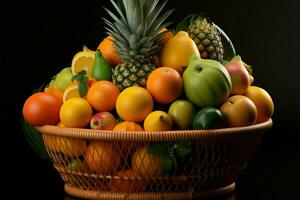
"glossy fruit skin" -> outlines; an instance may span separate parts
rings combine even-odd
[[[172,129],[172,118],[166,112],[156,110],[158,111],[154,111],[149,114],[144,121],[144,130],[147,131],[167,131]]]
[[[111,67],[115,67],[116,65],[121,64],[121,60],[118,54],[117,53],[113,43],[113,38],[111,36],[107,36],[99,45],[98,48],[101,52],[104,58],[109,64]]]
[[[93,114],[93,113],[92,109],[90,105],[85,99],[79,98],[72,98],[68,100],[61,106],[60,113],[60,120],[62,124],[66,127],[78,128],[82,128],[86,126],[90,123],[90,119],[92,118]]]
[[[228,72],[231,78],[232,85],[232,89],[230,94],[237,94],[244,95],[247,89],[250,85],[250,77],[248,72],[241,61],[233,60],[224,65]]]
[[[138,122],[142,122],[151,111],[152,113],[153,107],[153,100],[151,94],[144,88],[136,86],[131,87],[127,88],[121,92],[117,100],[116,105],[116,110],[119,116],[126,121]]]
[[[224,118],[221,112],[217,109],[213,107],[206,107],[197,112],[197,113],[193,120],[193,129],[195,130],[210,129],[221,128],[223,125],[224,127]]]
[[[56,88],[62,91],[64,91],[67,87],[73,83],[72,80],[73,75],[70,67],[67,67],[63,69],[57,74],[56,75],[53,80],[50,81],[49,86],[52,87]]]
[[[42,92],[38,92],[30,96],[25,102],[23,106],[23,110],[22,110],[24,118],[28,123],[34,126],[51,125],[56,125],[59,121],[59,114],[62,103],[61,99],[51,94]]]
[[[245,94],[245,96],[246,96],[253,101],[257,109],[257,118],[256,123],[260,123],[264,122],[268,120],[272,117],[274,110],[274,105],[273,101],[271,97],[267,92],[267,91],[262,88],[255,86],[250,86],[247,90]]]
[[[220,110],[224,117],[226,124],[227,127],[240,127],[253,125],[256,121],[257,115],[257,110],[255,105],[248,97],[240,95],[235,95],[228,98],[227,101],[220,106]]]
[[[93,84],[88,91],[87,95],[87,99],[94,109],[99,112],[103,111],[107,111],[107,112],[111,111],[115,109],[117,99],[120,93],[119,89],[111,82],[107,81],[103,80],[105,81],[99,81]]]
[[[97,81],[104,80],[111,81],[112,79],[112,70],[108,63],[105,60],[102,55],[100,51],[97,48],[95,55],[95,61],[93,67],[92,66],[91,76],[97,80]]]
[[[169,116],[172,118],[174,130],[175,129],[187,130],[192,128],[192,122],[196,113],[196,108],[190,101],[182,99],[181,99],[173,102],[170,106],[168,112]]]
[[[123,122],[122,122],[116,125],[113,130],[116,131],[144,131],[143,127],[137,123],[133,122],[125,121]]]
[[[214,60],[204,59],[199,59],[198,57],[192,56],[190,59],[189,66],[185,71],[183,75],[183,81],[184,89],[187,99],[189,100],[200,108],[209,107],[217,107],[221,103],[225,101],[229,95],[231,90],[231,82],[230,77],[225,67],[218,62]]]
[[[200,54],[196,45],[194,41],[188,36],[187,32],[181,31],[180,31],[172,38],[166,43],[162,50],[161,55],[161,65],[164,66],[171,67],[175,69],[181,74],[183,73],[184,69],[188,64],[189,58],[192,54],[200,58]]]
[[[183,90],[183,83],[182,79],[180,75],[175,69],[168,67],[160,67],[151,72],[151,73],[148,78],[146,86],[148,91],[149,91],[154,99],[155,102],[163,104],[167,104],[170,103],[176,99],[180,96]]]
[[[121,154],[119,150],[112,143],[108,142],[104,142],[96,141],[98,142],[93,142],[88,145],[85,155],[85,162],[90,169],[95,172],[101,174],[111,175],[116,169],[119,163],[121,156]]]
[[[114,126],[115,128],[116,122],[115,118],[111,113],[107,112],[99,112],[95,114],[94,114],[90,121],[90,125],[91,129],[104,130],[113,130]]]
[[[155,154],[151,154],[147,152],[148,145],[145,146],[139,149],[133,154],[131,162],[132,166],[132,169],[138,172],[141,176],[147,178],[151,178],[160,175],[162,172],[163,157]]]

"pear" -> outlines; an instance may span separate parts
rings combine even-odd
[[[96,79],[97,81],[104,80],[111,81],[112,79],[112,70],[108,63],[106,62],[101,53],[98,48],[96,51],[96,52],[94,65],[93,65],[91,73],[92,77]]]
[[[59,89],[63,91],[70,85],[73,83],[72,79],[73,75],[70,67],[65,67],[67,68],[62,69],[51,81],[49,84],[50,87],[53,87]]]

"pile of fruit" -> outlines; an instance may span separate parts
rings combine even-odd
[[[118,131],[158,131],[210,129],[247,126],[264,122],[271,118],[274,108],[272,100],[268,93],[263,89],[253,85],[252,67],[243,62],[240,56],[236,54],[231,41],[219,27],[202,14],[189,15],[172,30],[167,28],[170,24],[166,20],[173,10],[161,13],[166,2],[139,0],[120,0],[116,2],[111,1],[116,12],[105,9],[112,20],[104,19],[108,36],[102,40],[95,51],[85,48],[74,56],[70,67],[65,68],[55,75],[46,87],[42,91],[35,93],[26,100],[23,109],[23,115],[26,122],[34,126],[55,125],[62,128],[66,127]],[[85,144],[76,143],[73,147],[84,146],[81,150],[92,151],[96,149],[106,148],[104,144],[97,143]],[[99,170],[99,166],[88,161],[98,159],[88,157],[92,154],[86,154],[86,162],[91,170]],[[146,173],[138,169],[139,174]],[[140,148],[139,153],[146,150]],[[108,165],[115,165],[112,161]]]

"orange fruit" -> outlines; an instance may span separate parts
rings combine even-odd
[[[109,81],[98,81],[92,85],[88,91],[87,95],[87,99],[94,109],[100,112],[101,111],[111,111],[115,108],[117,99],[120,93],[119,89],[111,82]]]
[[[108,62],[111,67],[113,67],[121,63],[121,61],[119,55],[117,53],[113,43],[113,38],[110,36],[108,36],[99,44],[98,49],[101,51],[102,55],[107,62]]]
[[[117,168],[121,157],[121,153],[120,152],[112,143],[108,142],[104,142],[96,141],[98,142],[93,142],[88,145],[85,155],[85,162],[89,168],[93,171],[97,173],[104,174],[112,174]]]
[[[61,100],[63,100],[63,91],[62,91],[59,89],[52,87],[46,87],[44,90],[45,93],[51,94],[57,97]]]
[[[60,112],[60,118],[61,122],[65,127],[82,128],[86,126],[90,123],[90,119],[91,119],[93,115],[93,111],[90,105],[85,99],[79,98],[72,98],[63,103],[61,107]]]
[[[148,115],[144,121],[144,127],[145,131],[164,131],[171,130],[172,128],[172,118],[166,112],[162,111],[153,111]]]
[[[67,101],[68,99],[75,98],[81,98],[81,97],[78,90],[79,84],[77,81],[76,83],[74,83],[68,86],[65,90],[63,94],[63,102]],[[86,98],[86,96],[82,97],[85,98]]]
[[[83,70],[87,71],[86,72],[86,75],[87,77],[91,77],[91,71],[94,64],[95,57],[95,53],[94,51],[90,51],[88,48],[84,47],[83,50],[75,54],[75,55],[72,60],[72,66],[71,64],[72,74],[74,75]]]
[[[89,78],[89,80],[87,82],[88,86],[90,87],[95,83],[98,81],[96,79],[92,77],[93,78]]]
[[[189,58],[191,55],[195,55],[199,57],[200,57],[200,54],[198,49],[194,41],[189,37],[187,32],[181,31],[180,31],[166,43],[162,50],[160,58],[161,58],[161,65],[164,66],[175,68],[181,75],[188,64]]]
[[[125,170],[121,170],[116,173],[115,178],[116,176],[119,178],[111,179],[111,180],[109,184],[110,188],[110,191],[115,192],[135,192],[139,191],[144,188],[145,184],[143,183],[145,182],[140,179],[137,179],[140,177],[139,173],[131,169],[123,169]]]
[[[47,148],[53,151],[62,153],[66,156],[71,157],[80,156],[84,154],[86,149],[86,144],[85,140],[76,138],[72,138],[59,136],[49,135],[45,135],[47,136],[43,137],[45,145],[47,146]]]
[[[155,154],[151,154],[147,152],[148,145],[147,145],[144,147],[139,149],[133,154],[132,159],[132,169],[138,172],[142,177],[146,177],[149,178],[157,176],[161,174],[162,171],[163,157]]]
[[[30,96],[25,102],[23,106],[23,110],[22,111],[25,121],[34,126],[49,125],[53,125],[57,124],[58,121],[59,123],[59,114],[62,103],[61,99],[52,94],[43,92],[39,92]]]
[[[166,32],[166,34],[164,38],[162,43],[163,43],[164,46],[169,40],[173,38],[173,33],[166,28],[164,28],[159,31],[160,33],[164,31]]]
[[[160,67],[151,72],[148,78],[146,87],[153,97],[155,101],[155,102],[163,104],[171,103],[181,95],[183,88],[183,83],[182,79],[180,75],[175,69],[168,67]]]
[[[129,87],[122,91],[119,96],[116,103],[116,110],[119,116],[126,121],[138,122],[142,122],[151,111],[152,111],[153,107],[153,100],[151,94],[144,88],[136,86],[132,86],[134,87]]]
[[[262,88],[255,86],[249,86],[245,94],[245,96],[252,100],[256,107],[257,111],[257,118],[256,123],[261,123],[266,121],[270,119],[273,114],[274,110],[274,104],[272,99],[270,95]]]
[[[113,130],[116,131],[144,131],[143,127],[140,125],[134,122],[125,121],[123,122],[122,122],[116,125]]]

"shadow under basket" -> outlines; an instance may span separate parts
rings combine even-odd
[[[62,128],[48,125],[35,128],[42,133],[45,148],[53,162],[54,167],[60,174],[65,183],[65,192],[73,196],[88,199],[189,199],[222,195],[233,192],[235,188],[235,182],[241,172],[246,166],[263,136],[272,126],[272,119],[263,123],[245,127],[217,129],[211,130],[194,130],[154,132],[111,131],[70,128]],[[149,152],[149,147],[165,143],[172,144],[182,143],[191,145],[191,152],[177,160],[177,168],[167,175],[160,172],[166,162],[161,156]]]

